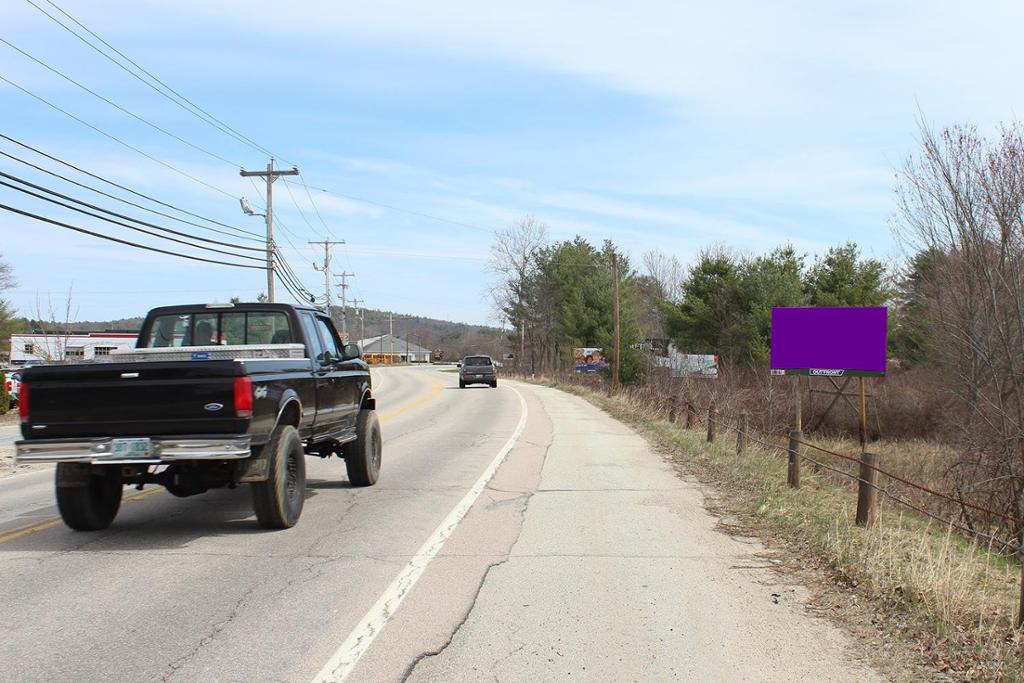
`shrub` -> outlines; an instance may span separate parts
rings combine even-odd
[[[7,390],[6,383],[6,377],[4,373],[0,373],[0,415],[4,414],[10,409],[10,396]]]

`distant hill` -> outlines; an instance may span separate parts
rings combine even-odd
[[[502,331],[495,327],[454,322],[407,314],[363,308],[362,326],[359,319],[350,308],[346,327],[351,339],[358,339],[365,332],[365,337],[372,337],[392,332],[389,316],[393,316],[393,334],[403,339],[408,333],[410,341],[431,350],[441,350],[443,360],[450,360],[477,353],[500,357],[507,351],[508,342],[502,342]],[[341,308],[334,308],[332,313],[337,325],[341,328]]]
[[[372,337],[392,332],[388,319],[393,316],[393,335],[404,338],[407,333],[411,342],[432,350],[440,350],[444,360],[457,359],[469,354],[478,353],[499,357],[509,351],[509,341],[502,342],[502,334],[499,328],[441,320],[409,314],[371,309],[363,309],[363,321],[361,326],[359,317],[349,308],[347,326],[350,339],[357,340],[365,329],[365,337]],[[73,331],[138,331],[142,325],[143,316],[106,321],[82,321],[71,324]],[[337,326],[341,329],[341,307],[334,307],[331,312]]]

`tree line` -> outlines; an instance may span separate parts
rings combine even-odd
[[[629,384],[642,381],[651,369],[644,352],[646,340],[670,339],[681,352],[719,355],[732,367],[767,368],[770,346],[770,318],[772,306],[870,306],[886,304],[893,294],[887,269],[879,260],[863,257],[854,242],[838,245],[810,263],[789,244],[759,256],[740,254],[720,245],[701,251],[693,265],[684,269],[678,258],[656,251],[645,252],[638,267],[611,240],[595,246],[582,237],[551,243],[546,225],[528,216],[497,234],[491,250],[491,267],[499,279],[491,293],[497,310],[513,331],[508,342],[520,355],[520,367],[534,373],[562,372],[572,370],[574,347],[601,347],[609,356],[613,347],[613,255],[617,258],[620,284],[622,379]]]

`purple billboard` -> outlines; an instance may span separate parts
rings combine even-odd
[[[882,375],[886,369],[887,328],[887,307],[793,307],[795,308],[772,308],[771,335],[771,368],[774,374],[794,374],[826,376],[859,375]]]

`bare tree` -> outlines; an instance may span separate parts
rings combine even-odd
[[[929,268],[917,294],[921,317],[936,362],[945,369],[951,391],[958,397],[962,410],[960,421],[967,447],[985,456],[969,460],[986,471],[968,473],[971,479],[990,477],[1007,483],[1002,491],[993,491],[996,503],[1019,519],[1024,516],[1021,494],[1024,489],[1024,134],[1019,126],[1005,127],[996,141],[986,140],[971,128],[951,128],[938,133],[921,126],[922,153],[908,161],[898,175],[899,219],[895,228],[900,238],[920,252],[932,254],[934,266]]]
[[[498,276],[498,280],[491,290],[493,304],[499,313],[519,335],[519,352],[517,356],[517,367],[522,371],[526,352],[527,340],[531,335],[532,324],[535,312],[527,304],[531,278],[536,270],[538,253],[548,244],[547,225],[528,215],[503,230],[496,232],[491,248],[490,269]]]
[[[33,349],[33,354],[49,363],[67,361],[68,341],[73,332],[74,321],[78,314],[78,308],[73,301],[72,289],[70,287],[64,300],[61,304],[55,304],[51,295],[47,293],[47,304],[45,313],[38,293],[36,298],[35,311],[35,319],[32,323],[33,331],[46,335],[47,341]]]
[[[646,275],[656,282],[660,288],[661,297],[676,304],[682,299],[682,286],[685,276],[685,269],[677,257],[673,255],[668,255],[658,250],[649,250],[643,254],[642,259]]]

